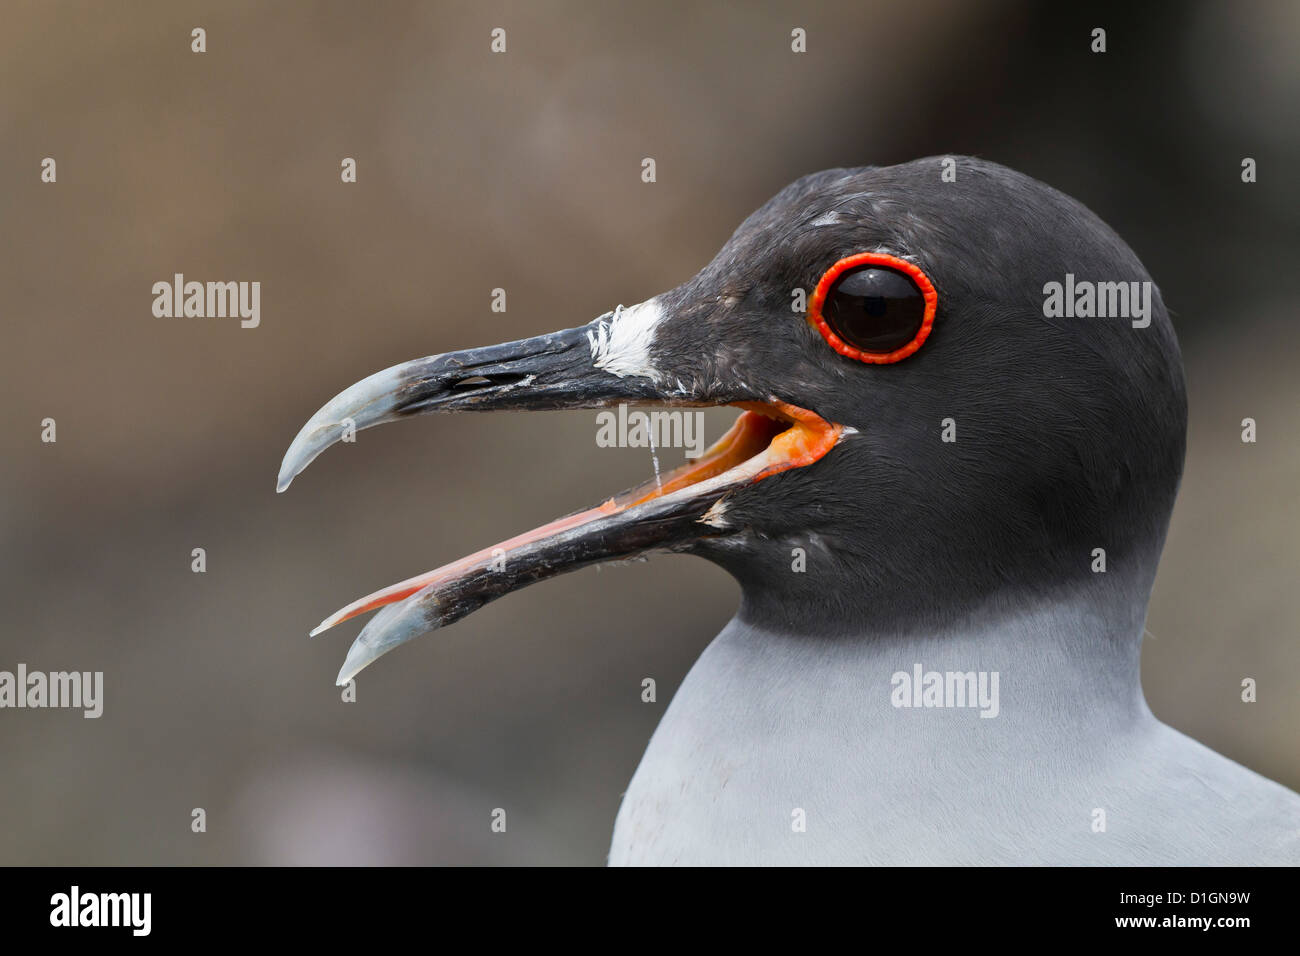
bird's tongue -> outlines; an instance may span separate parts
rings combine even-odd
[[[630,557],[654,550],[679,550],[725,529],[720,502],[734,488],[786,470],[811,464],[831,449],[840,437],[841,428],[806,410],[776,402],[747,404],[732,428],[700,458],[592,508],[559,519],[441,567],[363,597],[329,616],[311,632],[313,636],[357,615],[383,608],[358,636],[338,677],[343,684],[378,656],[425,631],[447,625],[497,597],[536,581],[598,562]]]

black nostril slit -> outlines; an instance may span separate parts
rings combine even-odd
[[[437,379],[427,379],[406,385],[398,392],[392,410],[394,414],[405,416],[422,412],[437,406],[442,400],[462,396],[467,396],[519,383],[530,377],[524,373],[491,373],[487,375],[467,375],[457,378],[444,377]]]
[[[501,373],[487,376],[471,376],[460,379],[450,384],[449,388],[454,391],[470,391],[515,384],[527,377],[518,373]]]

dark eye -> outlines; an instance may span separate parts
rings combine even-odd
[[[926,304],[920,289],[906,276],[892,269],[866,266],[844,272],[828,292],[822,313],[833,331],[848,344],[865,352],[883,354],[894,352],[911,342],[919,332],[925,316]]]
[[[920,268],[912,262],[881,252],[855,254],[838,261],[822,276],[809,303],[808,319],[832,348],[844,356],[868,363],[885,364],[899,361],[914,353],[930,334],[937,306],[937,294],[932,283]]]

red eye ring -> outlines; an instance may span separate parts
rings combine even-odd
[[[810,299],[807,315],[808,320],[835,351],[849,358],[872,364],[888,364],[897,362],[916,352],[930,334],[937,306],[937,292],[925,273],[913,263],[888,254],[867,252],[857,254],[841,259],[828,269],[820,279]],[[822,315],[824,301],[836,281],[845,271],[867,265],[875,265],[895,270],[907,276],[921,292],[925,305],[922,323],[912,340],[898,349],[885,353],[866,352],[847,344],[835,333]]]

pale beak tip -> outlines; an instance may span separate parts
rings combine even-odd
[[[336,686],[346,686],[362,670],[373,661],[375,656],[366,649],[354,644],[348,654],[336,680]]]
[[[322,438],[322,426],[316,426],[309,422],[295,438],[283,456],[277,478],[277,494],[286,490],[299,474],[303,472],[321,452],[336,440],[329,432]]]
[[[291,466],[291,456],[287,453],[282,463],[277,477],[276,490],[277,494],[282,493],[289,487],[300,470]]]

